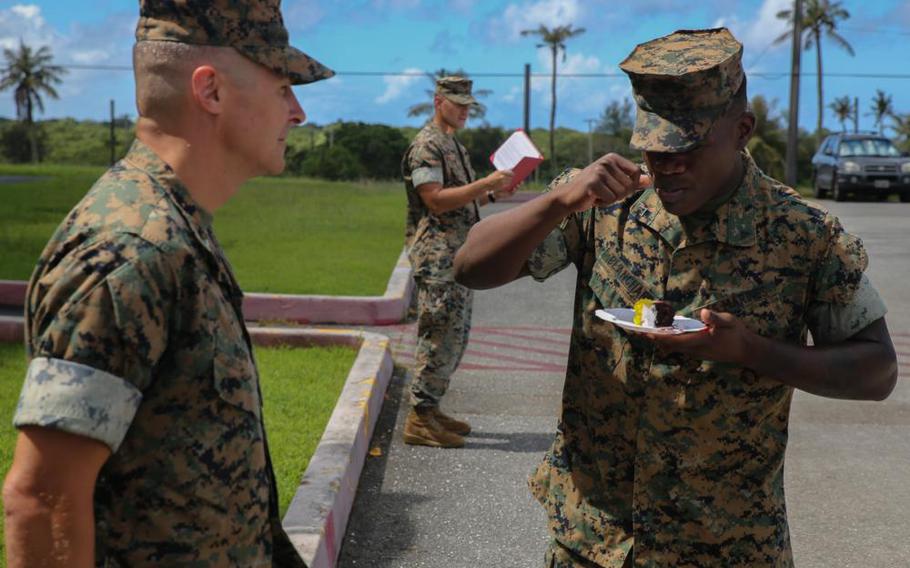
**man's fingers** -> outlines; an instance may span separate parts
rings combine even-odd
[[[734,327],[736,319],[732,314],[723,312],[716,312],[709,309],[702,309],[700,314],[702,322],[711,327]]]
[[[647,174],[642,173],[639,177],[638,182],[638,188],[640,189],[648,187],[653,184],[653,180],[651,176]]]

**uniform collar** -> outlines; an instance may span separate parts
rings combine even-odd
[[[742,182],[731,198],[716,210],[712,220],[699,227],[691,233],[687,234],[679,217],[666,211],[653,188],[646,189],[630,208],[630,218],[650,228],[659,234],[674,249],[710,241],[715,241],[733,246],[747,247],[753,245],[756,239],[755,216],[755,202],[762,178],[762,173],[746,150],[742,154],[744,162],[744,174]]]
[[[455,139],[455,132],[447,133],[436,124],[432,117],[427,123],[426,127],[433,131],[433,132],[437,134],[448,138]]]
[[[147,173],[155,182],[157,186],[162,188],[167,197],[175,204],[195,228],[205,232],[211,227],[213,219],[212,215],[198,204],[192,197],[185,185],[179,180],[171,167],[166,163],[150,148],[136,138],[124,159],[129,164]]]

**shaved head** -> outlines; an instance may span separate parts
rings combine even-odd
[[[250,77],[251,69],[257,65],[230,47],[205,46],[166,41],[144,41],[134,44],[133,58],[136,87],[136,102],[139,115],[163,123],[179,120],[187,110],[187,105],[191,98],[191,79],[194,71],[200,66],[209,65],[228,78],[235,84],[245,82]]]

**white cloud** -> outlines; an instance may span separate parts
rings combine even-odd
[[[40,7],[36,5],[15,5],[10,8],[11,12],[29,20],[35,20],[43,24],[43,20],[40,15]]]
[[[605,86],[617,80],[603,77],[568,77],[559,75],[586,74],[596,74],[605,73],[612,70],[607,68],[597,56],[570,52],[563,62],[561,53],[557,58],[557,99],[558,107],[586,113],[599,113],[608,102],[616,97],[612,90]],[[533,77],[531,87],[534,94],[535,104],[549,108],[551,101],[551,87],[552,55],[550,49],[540,48],[538,52],[539,71],[540,75]]]
[[[542,25],[553,27],[562,25],[577,24],[583,11],[578,0],[539,0],[535,2],[523,2],[519,4],[509,4],[501,16],[492,19],[487,27],[487,32],[491,39],[505,39],[509,41],[515,41],[521,38],[521,30],[535,29]]]
[[[74,62],[87,65],[100,63],[109,60],[109,52],[101,49],[93,49],[91,50],[85,50],[73,52],[71,56]]]
[[[284,16],[284,20],[288,28],[293,29],[307,30],[313,28],[323,20],[325,16],[325,11],[316,0],[295,0],[290,3],[286,2],[283,10]],[[291,41],[292,46],[295,39],[292,34]]]
[[[385,92],[374,100],[378,104],[386,104],[398,98],[407,91],[410,86],[417,82],[426,80],[424,73],[420,68],[408,68],[404,70],[405,75],[388,76],[383,79],[386,86]]]
[[[19,45],[20,39],[26,44],[35,47],[53,44],[59,38],[46,25],[45,21],[41,14],[41,8],[36,5],[15,5],[6,10],[0,10],[0,48],[14,49]]]
[[[783,10],[792,9],[792,0],[763,0],[757,14],[743,21],[734,16],[720,18],[715,22],[715,26],[727,26],[744,45],[744,63],[749,67],[765,54],[773,50],[789,48],[789,42],[784,42],[779,45],[773,45],[774,40],[789,29],[789,24],[785,21],[777,18],[777,13]]]

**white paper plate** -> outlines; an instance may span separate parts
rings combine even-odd
[[[707,327],[701,321],[677,315],[674,319],[673,327],[653,328],[633,324],[634,310],[630,308],[612,308],[610,309],[602,309],[594,311],[596,316],[617,326],[627,330],[641,333],[664,334],[675,334],[697,332],[705,329]]]

